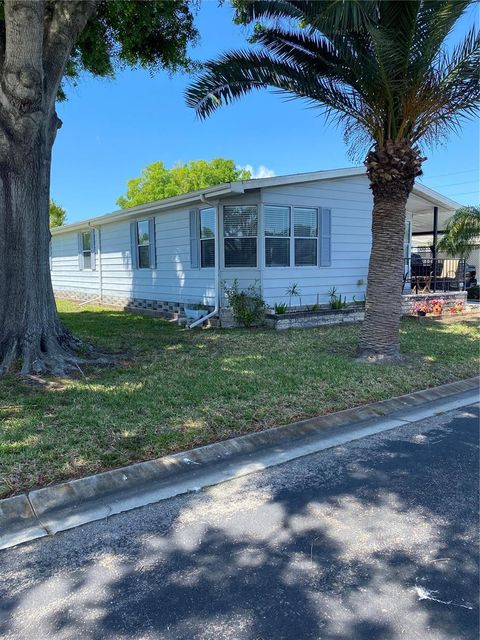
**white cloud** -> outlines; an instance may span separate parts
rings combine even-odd
[[[253,166],[248,164],[240,168],[242,168],[250,172],[253,178],[267,178],[275,176],[276,174],[274,170],[269,168],[264,165],[259,165],[256,171]]]

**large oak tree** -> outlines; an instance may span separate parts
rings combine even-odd
[[[66,80],[74,81],[84,71],[103,76],[112,76],[116,67],[128,65],[172,69],[188,66],[187,45],[197,37],[188,0],[115,2],[103,0],[0,0],[0,375],[10,369],[16,361],[21,361],[21,373],[48,372],[60,374],[76,366],[79,343],[65,328],[57,315],[49,271],[49,189],[52,146],[61,123],[55,109],[56,101],[65,97]]]

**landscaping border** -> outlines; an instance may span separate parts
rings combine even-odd
[[[479,378],[475,377],[374,403],[249,434],[179,453],[47,487],[0,500],[0,549],[7,548],[115,514],[247,474],[317,451],[406,424],[478,401]]]

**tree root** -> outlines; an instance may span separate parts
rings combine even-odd
[[[18,360],[21,364],[19,375],[25,377],[42,375],[65,376],[79,372],[85,376],[81,366],[98,365],[112,365],[114,362],[113,358],[96,352],[92,346],[84,343],[69,333],[65,332],[58,335],[39,335],[24,337],[12,336],[3,340],[0,344],[0,377],[12,371]]]

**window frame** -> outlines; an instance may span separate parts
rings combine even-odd
[[[92,255],[94,252],[94,241],[92,237],[94,232],[92,229],[88,229],[80,232],[81,240],[81,258],[82,270],[86,270],[93,271],[93,264]],[[89,238],[89,242],[90,248],[85,250],[84,241],[85,236]],[[90,266],[86,267],[85,264],[85,255],[88,254],[90,261]]]
[[[217,209],[213,205],[208,207],[203,207],[198,210],[198,218],[199,260],[199,269],[211,269],[216,267],[216,245],[218,233],[217,228]],[[202,237],[202,211],[212,211],[214,220],[213,229],[213,237],[208,237],[206,238]],[[213,241],[214,250],[213,257],[213,265],[204,266],[202,262],[203,260],[202,243]]]
[[[222,269],[229,269],[250,270],[254,269],[258,270],[260,262],[259,259],[260,251],[259,244],[259,240],[262,229],[261,228],[261,220],[259,202],[253,203],[231,204],[223,204],[222,207],[221,225],[222,239]],[[232,208],[242,208],[240,207],[256,208],[257,223],[256,236],[229,236],[225,235],[225,209]],[[236,238],[247,239],[255,239],[255,266],[226,266],[226,253],[225,249],[226,241],[227,240]]]
[[[292,260],[292,222],[291,207],[288,205],[283,204],[283,205],[278,204],[264,203],[262,206],[262,226],[263,248],[263,263],[266,268],[276,268],[274,269],[290,268]],[[265,211],[267,207],[275,207],[288,210],[288,236],[266,235],[266,213]],[[289,252],[289,265],[267,265],[267,239],[273,239],[271,238],[288,240]]]
[[[321,237],[321,214],[323,207],[317,207],[306,205],[295,204],[291,205],[274,202],[262,203],[262,225],[263,251],[263,267],[267,269],[273,268],[276,269],[302,269],[323,268],[320,263]],[[265,207],[280,207],[289,209],[290,245],[290,262],[288,266],[281,266],[267,265],[266,260],[266,238],[278,236],[265,236]],[[317,219],[317,231],[316,236],[295,236],[294,223],[294,216],[293,211],[295,208],[315,210]],[[316,256],[316,264],[308,265],[295,265],[295,239],[303,239],[316,240],[317,255]]]
[[[149,217],[144,219],[139,219],[135,221],[135,241],[137,264],[137,269],[143,270],[152,269],[151,265],[150,256],[151,251],[150,244],[151,246],[150,229],[150,221]],[[139,224],[143,222],[147,223],[148,233],[148,243],[144,244],[140,244],[139,229]],[[149,249],[147,254],[148,258],[148,266],[140,266],[140,247],[145,247],[145,246]]]

